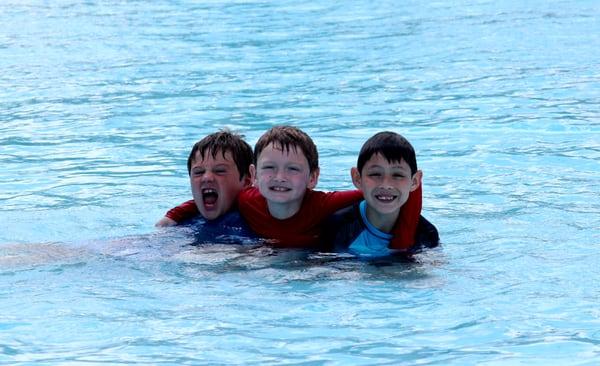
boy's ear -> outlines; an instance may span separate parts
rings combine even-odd
[[[317,185],[320,172],[320,168],[317,167],[316,169],[309,174],[309,179],[307,187],[309,189],[314,189],[316,186]]]
[[[417,170],[417,172],[413,175],[412,180],[410,191],[411,192],[415,191],[419,186],[421,186],[423,174],[421,170]]]
[[[244,188],[251,186],[253,186],[252,185],[254,181],[254,177],[251,171],[249,174],[245,174],[242,178],[242,183]]]
[[[255,185],[256,185],[256,168],[254,164],[250,164],[249,169],[250,176],[248,177],[250,180],[250,186]]]
[[[361,177],[360,173],[356,167],[352,167],[354,168],[351,168],[351,175],[352,181],[355,187],[360,190],[362,189],[361,186]]]

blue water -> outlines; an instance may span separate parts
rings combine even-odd
[[[600,363],[600,230],[600,3],[596,1],[315,1],[4,1],[0,2],[0,356],[0,364],[21,365],[105,364],[318,365],[374,364],[503,365],[594,365]],[[225,246],[190,247],[186,230],[155,231],[153,224],[168,208],[190,198],[185,162],[193,142],[225,125],[245,134],[251,145],[270,125],[297,124],[315,138],[321,157],[320,189],[350,189],[349,170],[363,141],[378,130],[393,129],[413,141],[424,176],[424,215],[439,228],[443,248],[420,255],[418,264],[375,265],[347,259],[260,248]]]

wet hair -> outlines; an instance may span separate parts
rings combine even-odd
[[[201,159],[205,159],[208,150],[215,159],[220,152],[225,159],[225,153],[230,152],[235,163],[240,177],[240,181],[246,176],[250,176],[249,167],[253,161],[253,156],[252,149],[248,143],[243,140],[244,136],[233,132],[228,129],[223,129],[218,132],[210,134],[194,144],[187,161],[188,174],[191,174],[191,167],[196,158],[196,153],[200,154]]]
[[[256,163],[260,154],[268,145],[273,144],[277,147],[288,152],[292,149],[296,150],[299,148],[307,159],[309,167],[311,173],[318,169],[318,154],[316,146],[311,138],[304,132],[298,128],[291,126],[274,126],[262,135],[257,142],[254,149],[254,158]]]
[[[385,130],[374,135],[363,144],[358,157],[357,166],[358,171],[362,173],[362,169],[368,160],[375,154],[380,154],[387,159],[388,162],[400,162],[403,160],[407,162],[411,170],[411,175],[414,175],[417,171],[416,155],[413,147],[408,140],[399,134]]]

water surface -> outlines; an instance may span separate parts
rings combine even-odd
[[[236,1],[102,1],[8,1],[0,6],[0,364],[93,364],[301,364],[305,365],[392,364],[494,365],[501,364],[596,364],[600,359],[599,263],[600,228],[600,39],[599,4],[595,1],[540,1],[382,2]],[[251,144],[270,126],[291,123],[307,131],[317,143],[321,158],[321,190],[351,189],[349,173],[362,143],[375,132],[390,129],[405,135],[415,146],[424,177],[424,215],[439,228],[443,248],[420,255],[418,264],[379,264],[265,248],[226,246],[191,247],[184,231],[155,232],[153,224],[168,208],[190,198],[185,162],[193,142],[225,125],[244,133]]]

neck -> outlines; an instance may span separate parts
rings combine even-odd
[[[388,214],[383,215],[374,211],[374,210],[367,205],[366,210],[366,215],[371,225],[372,225],[379,230],[386,233],[391,233],[394,228],[399,215],[399,211]]]
[[[274,218],[281,220],[287,219],[295,215],[300,209],[301,205],[301,201],[297,202],[279,203],[267,201],[267,204],[269,212]]]

